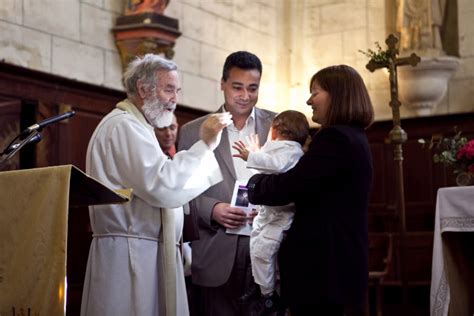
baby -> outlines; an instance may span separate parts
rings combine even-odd
[[[267,141],[263,147],[259,148],[258,137],[251,135],[248,147],[241,141],[235,143],[232,147],[239,152],[233,155],[247,161],[247,168],[252,168],[264,173],[282,173],[294,167],[303,154],[303,147],[309,137],[309,125],[305,116],[297,111],[289,110],[280,113],[273,120],[270,132],[271,140]],[[253,278],[259,286],[264,299],[264,315],[269,314],[282,308],[279,297],[275,290],[276,280],[276,258],[284,232],[290,228],[294,214],[294,204],[283,206],[261,206],[258,214],[254,219],[252,232],[250,238],[250,253]],[[248,290],[240,299],[242,303],[247,303],[260,297],[258,289],[254,287]]]

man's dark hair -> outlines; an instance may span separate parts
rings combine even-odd
[[[259,71],[260,75],[262,74],[262,64],[259,58],[255,55],[249,52],[245,51],[238,51],[229,55],[226,59],[223,68],[222,80],[226,81],[228,79],[231,68],[235,67],[246,70],[252,70],[254,69]]]

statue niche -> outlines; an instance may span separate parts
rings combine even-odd
[[[441,36],[441,30],[446,9],[446,0],[397,0],[397,16],[396,25],[397,31],[400,35],[400,51],[414,51],[422,54],[426,56],[438,56],[445,55],[442,45]]]
[[[430,115],[446,94],[448,82],[459,66],[459,58],[448,56],[443,48],[442,29],[451,25],[443,25],[449,4],[448,0],[396,0],[396,29],[400,39],[400,56],[407,56],[414,52],[421,57],[421,62],[415,67],[406,67],[399,70],[399,77],[400,99],[419,116]]]

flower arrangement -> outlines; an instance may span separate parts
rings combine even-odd
[[[429,149],[435,147],[437,152],[433,156],[433,161],[436,163],[442,163],[444,166],[453,168],[453,172],[458,175],[456,181],[461,185],[471,184],[474,180],[474,139],[468,141],[467,138],[462,136],[460,131],[456,131],[456,127],[455,130],[456,134],[452,137],[433,137],[429,143]],[[418,142],[425,146],[426,141],[423,139],[419,139]]]

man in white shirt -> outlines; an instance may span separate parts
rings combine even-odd
[[[246,272],[251,269],[249,251],[249,236],[225,233],[227,229],[237,228],[246,223],[255,213],[248,216],[239,208],[230,206],[234,186],[237,180],[246,182],[252,174],[246,167],[246,162],[238,158],[233,158],[230,144],[240,140],[244,141],[250,134],[258,134],[261,144],[265,143],[272,119],[275,113],[254,107],[257,103],[262,69],[262,64],[258,57],[249,52],[239,51],[229,55],[224,64],[221,85],[225,102],[215,113],[229,112],[233,115],[231,124],[223,130],[222,139],[215,153],[225,180],[210,188],[190,203],[191,212],[196,212],[198,217],[199,240],[192,241],[192,279],[200,293],[203,305],[199,315],[215,315],[236,316],[249,315],[253,307],[240,305],[237,299],[245,293],[245,280]],[[206,116],[186,124],[181,128],[178,149],[188,149],[196,140],[196,132],[207,118]]]

